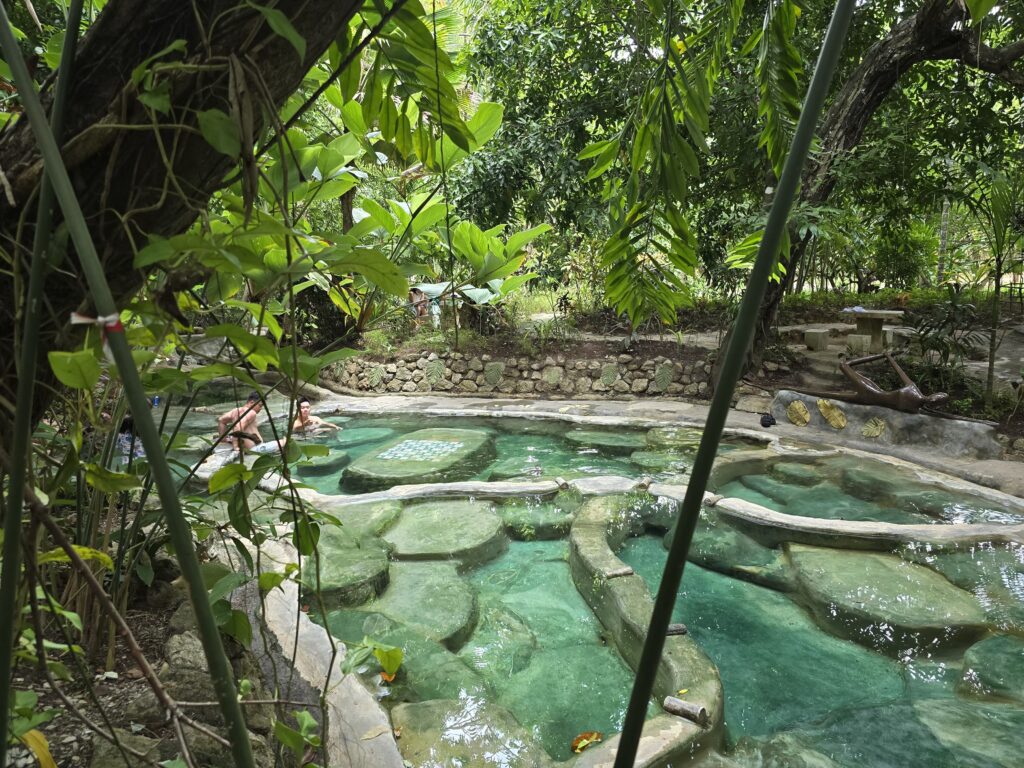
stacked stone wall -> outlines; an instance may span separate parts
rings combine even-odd
[[[424,352],[386,361],[358,358],[337,365],[325,375],[328,383],[344,390],[379,393],[409,393],[442,392],[465,395],[498,393],[509,396],[621,397],[670,396],[702,397],[708,394],[712,365],[706,358],[685,362],[658,356],[649,358],[629,354],[609,355],[599,359],[575,359],[561,354],[540,358],[473,355],[456,352],[444,353]]]

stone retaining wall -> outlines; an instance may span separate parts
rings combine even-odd
[[[497,392],[506,395],[534,395],[599,396],[612,395],[656,396],[675,395],[698,397],[708,394],[712,365],[706,358],[684,363],[661,356],[649,358],[627,354],[608,355],[601,359],[575,359],[560,355],[541,358],[515,357],[504,358],[455,352],[446,353],[422,352],[387,361],[358,358],[340,364],[325,372],[327,382],[352,391],[383,393],[419,393],[435,391],[464,394]]]

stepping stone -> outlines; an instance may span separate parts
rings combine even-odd
[[[618,432],[613,432],[594,430],[572,430],[565,434],[566,440],[577,446],[587,448],[597,448],[608,453],[626,455],[644,447],[645,441],[642,435],[624,431]]]
[[[906,479],[901,480],[892,473],[884,473],[870,469],[859,467],[846,467],[841,474],[841,483],[843,490],[855,497],[868,501],[875,501],[894,494],[907,485]]]
[[[401,514],[402,506],[400,502],[392,500],[344,505],[331,508],[328,512],[341,521],[343,527],[358,538],[373,537],[378,537],[394,524]]]
[[[436,641],[430,640],[415,630],[378,613],[371,613],[355,610],[338,610],[328,613],[326,625],[333,636],[351,645],[361,643],[365,637],[403,649],[403,661],[395,680],[389,686],[389,699],[394,702],[436,699],[457,699],[460,695],[489,696],[491,691],[485,680],[471,665]]]
[[[394,439],[359,457],[344,470],[342,484],[349,491],[366,491],[387,488],[398,484],[417,483],[433,483],[469,479],[494,458],[494,446],[491,434],[480,430],[458,429],[426,429],[413,432]]]
[[[669,448],[675,448],[695,453],[702,437],[702,430],[694,427],[657,427],[648,431],[646,435],[646,443],[654,449]]]
[[[325,524],[321,529],[318,550],[320,554],[319,575],[319,586],[325,602],[329,606],[361,604],[383,592],[388,583],[389,564],[386,549],[376,540],[361,540],[347,529]]]
[[[352,447],[370,442],[380,441],[389,438],[396,433],[394,429],[386,428],[363,427],[361,428],[350,428],[344,429],[334,434],[333,441],[334,445],[340,448]]]
[[[1005,768],[1019,768],[1024,750],[1024,710],[1019,705],[989,703],[983,704],[963,702],[955,699],[933,699],[914,702],[914,709],[921,723],[930,729],[936,740],[952,752],[958,759],[944,764],[959,766],[1001,766]],[[941,765],[937,762],[930,765]]]
[[[829,630],[880,651],[902,652],[909,648],[922,649],[971,641],[986,628],[985,614],[974,596],[956,587],[936,572],[892,555],[823,548],[790,544],[789,553],[800,586],[819,622]]]
[[[928,524],[935,521],[927,516],[888,505],[884,506],[856,498],[845,493],[834,483],[826,481],[811,488],[801,488],[799,493],[781,511],[790,514],[827,519],[884,522],[902,524]]]
[[[568,534],[578,505],[568,510],[556,503],[526,499],[503,503],[498,508],[498,512],[510,536],[514,539],[527,541],[557,539],[563,538]]]
[[[688,555],[688,560],[706,568],[774,589],[786,591],[792,587],[793,579],[782,552],[762,545],[725,522],[713,509],[704,509],[700,517]],[[671,531],[662,540],[667,550],[671,544]]]
[[[644,470],[656,472],[672,471],[677,472],[684,472],[690,467],[690,462],[679,456],[668,452],[643,450],[633,452],[630,456],[630,461]]]
[[[412,768],[439,768],[443,766],[539,768],[548,768],[555,763],[509,711],[495,704],[464,696],[458,700],[437,700],[399,705],[392,710],[393,725],[403,733],[398,742],[403,757]]]
[[[514,674],[526,669],[538,647],[538,639],[521,617],[498,601],[492,598],[485,603],[481,598],[479,621],[474,633],[457,655],[471,668],[487,678],[500,684]]]
[[[393,548],[393,556],[400,560],[460,560],[464,569],[493,559],[507,549],[507,540],[501,519],[494,511],[491,504],[483,502],[443,500],[423,502],[407,506],[401,517],[383,537]]]
[[[765,474],[742,475],[738,481],[748,488],[772,499],[778,503],[786,505],[797,499],[804,492],[802,487],[785,484]]]
[[[366,611],[379,613],[395,621],[408,626],[427,638],[441,643],[451,650],[457,651],[471,634],[476,624],[477,612],[475,591],[459,574],[454,563],[399,563],[391,564],[389,586],[382,596],[362,607]]]
[[[814,465],[790,462],[776,462],[769,467],[769,474],[777,480],[785,484],[805,486],[812,486],[822,481],[822,473],[821,468]]]
[[[1024,638],[1007,635],[997,635],[986,639],[970,647],[964,657],[962,687],[976,695],[990,696],[1024,702]]]
[[[300,475],[311,476],[320,476],[327,475],[341,471],[352,459],[347,452],[336,449],[329,449],[328,455],[305,458],[297,465]]]

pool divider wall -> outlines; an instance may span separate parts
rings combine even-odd
[[[653,606],[653,600],[645,582],[618,558],[614,552],[629,536],[639,534],[646,524],[643,517],[623,514],[629,497],[603,496],[587,500],[577,514],[570,533],[569,564],[574,583],[605,629],[616,648],[630,666],[636,669]],[[703,728],[685,719],[664,713],[649,718],[642,737],[636,765],[645,768],[683,764],[707,749],[720,746],[723,735],[723,691],[717,668],[689,636],[672,636],[667,639],[655,681],[654,693],[658,701],[687,688],[686,700],[704,706],[709,715],[709,728]],[[616,737],[582,754],[577,766],[611,766],[617,742]]]

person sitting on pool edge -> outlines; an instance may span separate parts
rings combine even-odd
[[[249,393],[245,404],[227,412],[218,419],[218,436],[226,436],[226,441],[237,451],[247,451],[259,453],[266,453],[283,448],[286,438],[277,441],[265,442],[258,428],[258,417],[263,408],[263,403],[258,392],[254,391]]]
[[[313,433],[324,430],[341,431],[341,427],[326,421],[319,417],[311,414],[311,405],[310,400],[306,397],[301,397],[298,401],[298,412],[292,427],[293,432],[307,434]]]

